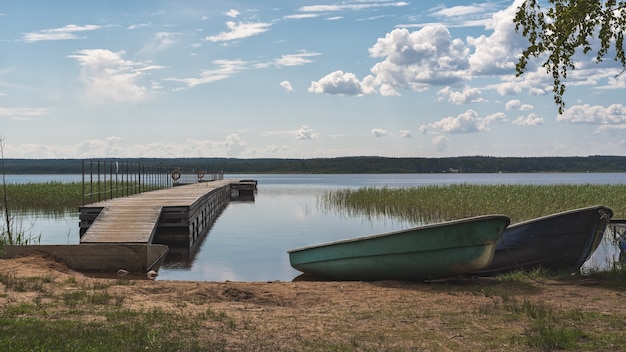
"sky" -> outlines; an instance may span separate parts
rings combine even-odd
[[[552,80],[538,60],[530,62],[527,74],[515,77],[515,64],[527,41],[515,31],[513,18],[520,1],[443,2],[378,0],[319,0],[139,1],[30,0],[0,2],[0,130],[5,158],[225,157],[234,158],[322,158],[352,156],[415,157],[493,156],[508,157],[626,155],[626,75],[611,57],[597,64],[594,55],[575,55],[577,69],[568,74],[565,112],[560,116],[552,94]]]

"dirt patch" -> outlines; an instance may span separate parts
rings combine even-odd
[[[510,302],[532,302],[555,310],[595,314],[599,317],[610,317],[605,324],[588,323],[582,318],[571,321],[583,330],[622,335],[626,329],[626,308],[623,291],[604,288],[593,280],[570,282],[543,281],[519,284],[503,283],[496,279],[463,278],[433,283],[404,282],[400,281],[352,282],[299,281],[295,282],[210,282],[127,280],[95,278],[73,271],[62,263],[40,256],[0,260],[0,274],[6,277],[39,278],[46,287],[44,296],[35,289],[18,290],[1,283],[0,305],[5,309],[13,305],[57,295],[74,290],[78,287],[94,289],[105,286],[107,293],[119,298],[117,304],[125,309],[145,311],[156,308],[187,315],[202,313],[208,317],[200,328],[206,338],[224,340],[231,350],[246,350],[255,345],[256,349],[311,350],[323,349],[332,350],[408,350],[441,351],[492,350],[527,351],[529,347],[519,342],[528,331],[529,320],[519,319],[505,309]],[[94,315],[88,319],[101,319]]]

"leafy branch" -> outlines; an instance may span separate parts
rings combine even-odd
[[[607,56],[610,49],[615,47],[615,55],[614,60],[620,62],[623,68],[618,76],[624,73],[626,69],[626,57],[624,47],[624,34],[626,30],[626,2],[614,0],[548,0],[549,7],[544,10],[539,4],[538,0],[525,0],[517,10],[515,18],[516,30],[528,39],[529,45],[523,52],[516,66],[516,73],[518,77],[525,73],[530,58],[538,58],[546,54],[547,58],[542,65],[548,74],[552,74],[554,99],[561,115],[565,105],[563,96],[566,88],[564,81],[567,77],[568,71],[576,69],[572,57],[580,47],[583,53],[587,54],[593,50],[591,42],[593,38],[599,38],[600,46],[596,54],[596,62],[601,62]]]

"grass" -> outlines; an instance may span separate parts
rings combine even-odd
[[[169,309],[157,308],[131,309],[125,306],[115,287],[130,285],[119,280],[109,280],[96,284],[74,279],[56,279],[48,275],[18,278],[10,275],[0,275],[0,287],[5,287],[4,303],[0,306],[0,347],[8,351],[106,351],[122,349],[126,351],[226,351],[243,349],[253,351],[363,351],[436,350],[463,351],[479,345],[488,350],[500,350],[506,346],[509,351],[544,351],[553,350],[576,351],[616,350],[626,338],[623,316],[615,313],[587,311],[533,298],[547,287],[543,280],[550,280],[552,285],[576,285],[578,278],[554,276],[541,270],[531,273],[514,273],[483,280],[442,281],[410,287],[402,293],[407,296],[386,304],[349,305],[346,310],[325,318],[328,312],[324,309],[304,319],[318,321],[310,327],[318,332],[312,335],[300,334],[299,318],[278,326],[249,320],[246,311],[262,310],[270,312],[281,307],[266,303],[239,302],[234,311],[222,311],[212,304],[196,309],[195,297],[181,295],[178,299],[184,304]],[[433,292],[429,308],[422,307],[424,298],[411,298],[415,289]],[[448,303],[450,297],[469,303],[457,309],[438,309]],[[284,329],[293,329],[292,338],[287,341],[276,339],[273,334]],[[29,302],[13,301],[11,292],[24,292],[33,299]],[[311,306],[296,308],[289,314],[305,317]],[[408,348],[389,347],[398,341]],[[472,296],[483,304],[471,306]],[[244,314],[230,315],[238,311]]]
[[[380,188],[366,187],[358,189],[346,189],[326,192],[320,196],[318,200],[322,207],[330,211],[337,210],[355,214],[363,214],[372,218],[385,217],[393,217],[417,223],[428,223],[489,214],[505,214],[512,218],[512,223],[558,212],[600,204],[614,209],[614,218],[626,218],[626,193],[623,185],[597,185],[591,184],[571,185],[567,184],[555,185],[493,185],[455,184],[453,185],[431,185],[407,188]]]
[[[10,301],[0,309],[0,346],[3,351],[108,351],[121,349],[125,351],[223,351],[224,342],[220,340],[208,340],[198,335],[198,328],[202,326],[199,322],[211,315],[213,321],[222,321],[229,326],[233,324],[225,314],[213,311],[194,315],[180,314],[155,308],[145,311],[130,310],[122,307],[123,297],[108,292],[107,289],[118,284],[127,285],[118,281],[113,281],[104,285],[90,285],[71,280],[55,283],[48,276],[19,278],[11,275],[0,275],[0,282],[4,287],[6,292],[31,292],[37,295],[31,303],[24,302],[18,303]],[[53,286],[59,284],[66,288],[54,294]]]
[[[40,183],[16,183],[6,184],[7,202],[15,208],[23,211],[38,212],[44,212],[50,214],[59,213],[63,213],[69,210],[76,211],[83,203],[83,186],[82,182],[66,182],[51,181]],[[138,183],[134,182],[126,182],[116,185],[107,180],[107,194],[104,196],[105,184],[101,183],[101,197],[111,197],[111,187],[119,188],[113,190],[113,197],[127,194],[125,193],[133,194],[139,191]],[[146,185],[141,185],[144,191],[150,190],[150,187],[156,188],[156,186]],[[95,193],[98,189],[97,182],[93,187]],[[90,200],[87,194],[86,203]],[[90,184],[85,187],[89,188]]]
[[[84,322],[66,319],[52,320],[45,320],[34,318],[13,319],[4,317],[0,318],[0,346],[7,351],[112,351],[116,350],[135,351],[216,351],[223,350],[224,343],[220,341],[214,342],[206,341],[192,334],[187,337],[171,338],[169,332],[160,324],[151,324],[140,317],[134,321],[128,321]],[[186,318],[167,313],[164,318],[172,321],[186,323]],[[38,333],[28,333],[34,331]]]

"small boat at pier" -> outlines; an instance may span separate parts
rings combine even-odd
[[[511,225],[505,230],[496,246],[494,257],[490,265],[483,269],[472,272],[472,275],[486,276],[500,274],[518,270],[533,270],[540,267],[547,270],[577,272],[597,248],[601,240],[613,214],[612,209],[601,205],[597,205],[558,213],[529,220]]]
[[[404,230],[305,247],[288,251],[291,266],[309,276],[337,280],[359,280],[363,281],[382,280],[405,280],[420,281],[438,279],[460,275],[485,268],[492,260],[496,243],[511,219],[503,215],[487,215],[477,217],[439,223]]]

